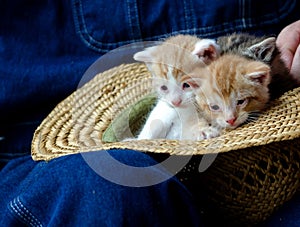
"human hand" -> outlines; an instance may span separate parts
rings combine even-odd
[[[279,34],[276,43],[280,50],[281,51],[282,59],[290,71],[291,74],[298,82],[300,85],[300,19],[284,28]]]

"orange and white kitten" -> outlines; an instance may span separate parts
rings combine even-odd
[[[156,105],[150,113],[144,126],[138,136],[138,139],[155,139],[159,138],[172,139],[201,139],[194,137],[199,135],[189,130],[183,130],[183,127],[188,129],[198,121],[198,115],[194,103],[194,95],[192,87],[199,86],[195,83],[193,83],[188,75],[197,68],[203,67],[218,58],[219,54],[219,48],[215,41],[210,39],[200,39],[194,36],[186,35],[177,35],[167,39],[159,45],[148,48],[134,55],[134,60],[145,62],[152,75],[154,88],[155,88],[159,98]]]
[[[216,136],[224,128],[233,129],[257,116],[257,114],[265,108],[270,98],[268,86],[271,80],[270,73],[271,69],[269,65],[261,61],[254,60],[234,54],[224,54],[207,66],[203,68],[197,68],[193,74],[196,79],[194,80],[198,83],[199,87],[194,90],[196,95],[196,102],[203,116],[207,121],[208,124],[200,130],[200,134],[204,134],[204,137],[209,138]],[[210,129],[214,133],[205,135]]]

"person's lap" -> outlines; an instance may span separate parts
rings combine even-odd
[[[186,189],[175,177],[156,185],[145,187],[131,187],[119,185],[106,180],[93,171],[85,161],[81,154],[77,154],[58,158],[48,162],[35,162],[28,156],[11,161],[0,173],[0,180],[1,184],[0,193],[0,225],[4,226],[16,224],[25,224],[57,226],[62,224],[76,226],[92,224],[100,226],[163,226],[170,225],[174,226],[182,224],[186,226],[200,226],[200,218],[191,195]],[[143,153],[128,150],[114,150],[110,152],[118,161],[134,166],[150,166],[157,163],[152,159]],[[167,175],[160,169],[156,169],[154,174]],[[146,178],[152,177],[150,173]]]

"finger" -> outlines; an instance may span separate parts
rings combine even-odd
[[[297,46],[291,38],[288,33],[284,30],[283,31],[278,37],[276,43],[281,53],[281,57],[284,62],[288,68],[289,69],[291,69],[293,58],[294,53],[294,49],[293,49],[295,45]]]
[[[291,69],[290,71],[293,76],[297,79],[298,83],[300,83],[300,45],[298,45],[298,47],[294,55],[293,61],[292,62]]]
[[[281,58],[285,64],[288,69],[291,70],[293,59],[294,55],[293,57],[293,52],[291,50],[287,49],[280,48],[281,54]]]
[[[297,21],[284,28],[279,34],[277,38],[276,43],[278,46],[279,47],[285,50],[287,50],[293,53],[295,53],[296,50],[300,42],[300,20],[298,21]]]
[[[282,58],[288,68],[291,69],[294,56],[300,42],[300,20],[299,20],[288,26],[283,29],[280,33],[277,38],[276,43],[281,52]]]

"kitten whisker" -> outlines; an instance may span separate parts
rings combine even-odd
[[[248,119],[249,117],[252,118],[258,118],[263,114],[260,112],[250,112],[248,115]]]
[[[248,119],[250,118],[246,119],[245,123],[248,124],[256,121],[258,119]]]

